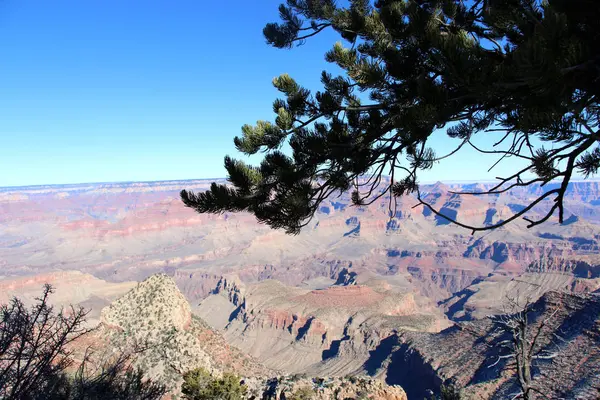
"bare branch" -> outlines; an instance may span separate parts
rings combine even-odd
[[[516,358],[515,354],[507,354],[509,355],[498,356],[496,362],[487,367],[490,368],[491,368],[497,365],[501,360],[506,359]]]
[[[417,198],[419,203],[412,208],[422,205],[426,207],[435,214],[457,225],[470,230],[474,233],[478,231],[482,231],[491,230],[503,226],[520,217],[536,206],[539,203],[552,194],[558,194],[561,189],[555,189],[547,192],[540,196],[526,207],[522,210],[507,219],[492,225],[481,227],[471,226],[457,221],[443,214],[422,199],[419,192]]]

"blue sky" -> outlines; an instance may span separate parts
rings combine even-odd
[[[272,77],[287,72],[307,88],[318,89],[321,69],[330,68],[322,56],[338,38],[332,33],[326,33],[293,50],[279,50],[266,45],[261,32],[265,23],[277,20],[278,0],[243,1],[155,0],[5,0],[0,3],[0,187],[39,184],[225,177],[222,158],[225,154],[236,155],[232,140],[244,123],[253,123],[258,119],[273,119],[271,106],[278,93],[271,86]],[[508,171],[509,163],[490,174],[485,172],[494,161],[466,149],[421,177],[424,181],[489,179]],[[434,143],[440,155],[457,142],[437,134]]]

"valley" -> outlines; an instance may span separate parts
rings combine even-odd
[[[297,237],[259,224],[248,213],[198,214],[184,207],[177,195],[181,189],[205,190],[211,181],[184,181],[91,184],[0,189],[0,301],[4,302],[16,295],[31,303],[44,282],[56,287],[55,305],[78,304],[90,309],[89,325],[102,326],[104,340],[116,340],[115,332],[131,330],[133,336],[172,329],[148,326],[150,320],[161,321],[183,333],[172,341],[174,355],[179,345],[189,348],[188,355],[177,357],[179,370],[189,368],[193,360],[202,360],[206,367],[226,370],[240,364],[246,376],[276,374],[337,377],[366,375],[402,386],[410,399],[422,397],[448,383],[459,384],[472,399],[485,393],[508,393],[514,384],[504,368],[487,371],[488,354],[474,344],[466,333],[470,328],[493,340],[487,315],[509,313],[510,301],[546,304],[550,301],[576,313],[591,312],[571,334],[588,347],[599,341],[594,323],[600,285],[600,182],[572,182],[565,204],[569,217],[562,225],[553,220],[529,230],[521,220],[495,230],[473,233],[449,223],[418,205],[415,197],[401,197],[390,215],[390,201],[384,197],[369,207],[353,207],[347,194],[327,199],[313,220]],[[491,224],[508,217],[537,193],[535,187],[487,197],[455,194],[485,188],[485,184],[438,183],[422,186],[421,192],[446,214],[472,224]],[[163,321],[139,299],[149,300],[157,289],[138,289],[157,278],[167,294],[158,309],[178,320]],[[173,374],[153,356],[143,363],[157,377]],[[599,358],[591,354],[578,368],[588,372],[600,367]],[[560,365],[570,365],[577,356],[577,347],[570,347]],[[572,393],[584,393],[580,383],[564,387]],[[597,388],[600,383],[589,377],[584,386]],[[544,213],[549,205],[542,203],[533,213]]]

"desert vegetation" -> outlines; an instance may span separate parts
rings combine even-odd
[[[244,400],[248,388],[241,382],[241,377],[231,373],[225,373],[220,376],[215,376],[202,368],[198,368],[184,373],[181,391],[185,400],[214,400],[218,399],[227,400]]]
[[[1,320],[0,325],[0,398],[9,400],[36,399],[68,400],[73,399],[127,399],[150,400],[160,399],[166,392],[165,386],[146,378],[143,371],[132,367],[134,353],[131,348],[126,352],[99,359],[91,348],[86,348],[82,360],[76,365],[74,344],[92,331],[84,327],[87,312],[82,308],[72,307],[56,311],[49,303],[49,297],[53,292],[52,286],[46,284],[42,294],[32,306],[28,308],[19,298],[13,298],[9,304],[0,305]]]

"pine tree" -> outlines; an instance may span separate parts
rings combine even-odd
[[[600,3],[594,0],[376,0],[351,0],[348,6],[340,6],[333,0],[289,0],[279,7],[281,22],[267,24],[263,32],[269,45],[279,48],[291,48],[330,28],[342,37],[325,56],[345,72],[340,76],[322,72],[323,90],[312,93],[285,73],[272,81],[283,97],[274,101],[275,122],[259,121],[254,125],[243,125],[241,137],[233,139],[237,149],[247,155],[264,152],[264,160],[256,167],[228,157],[224,158],[230,185],[213,184],[206,193],[181,192],[182,201],[199,212],[248,211],[273,228],[283,228],[289,233],[298,233],[330,194],[352,190],[352,201],[358,205],[368,205],[382,196],[415,195],[422,205],[435,213],[473,231],[493,229],[523,216],[531,227],[546,221],[557,212],[561,223],[564,217],[563,198],[575,170],[587,178],[596,173],[600,165],[599,135],[600,44]],[[525,160],[529,166],[501,179],[496,187],[473,195],[505,192],[511,188],[558,181],[560,186],[547,190],[512,217],[488,226],[470,226],[445,216],[420,197],[417,173],[432,167],[439,160],[452,156],[464,145],[505,161],[508,156]],[[457,142],[457,149],[438,155],[427,143],[434,131],[442,129]],[[535,221],[524,215],[543,200],[554,200],[548,214]],[[470,139],[481,133],[498,138],[493,150],[477,148]],[[286,141],[292,149],[291,157],[280,151]],[[382,174],[390,174],[390,179],[381,179]]]

